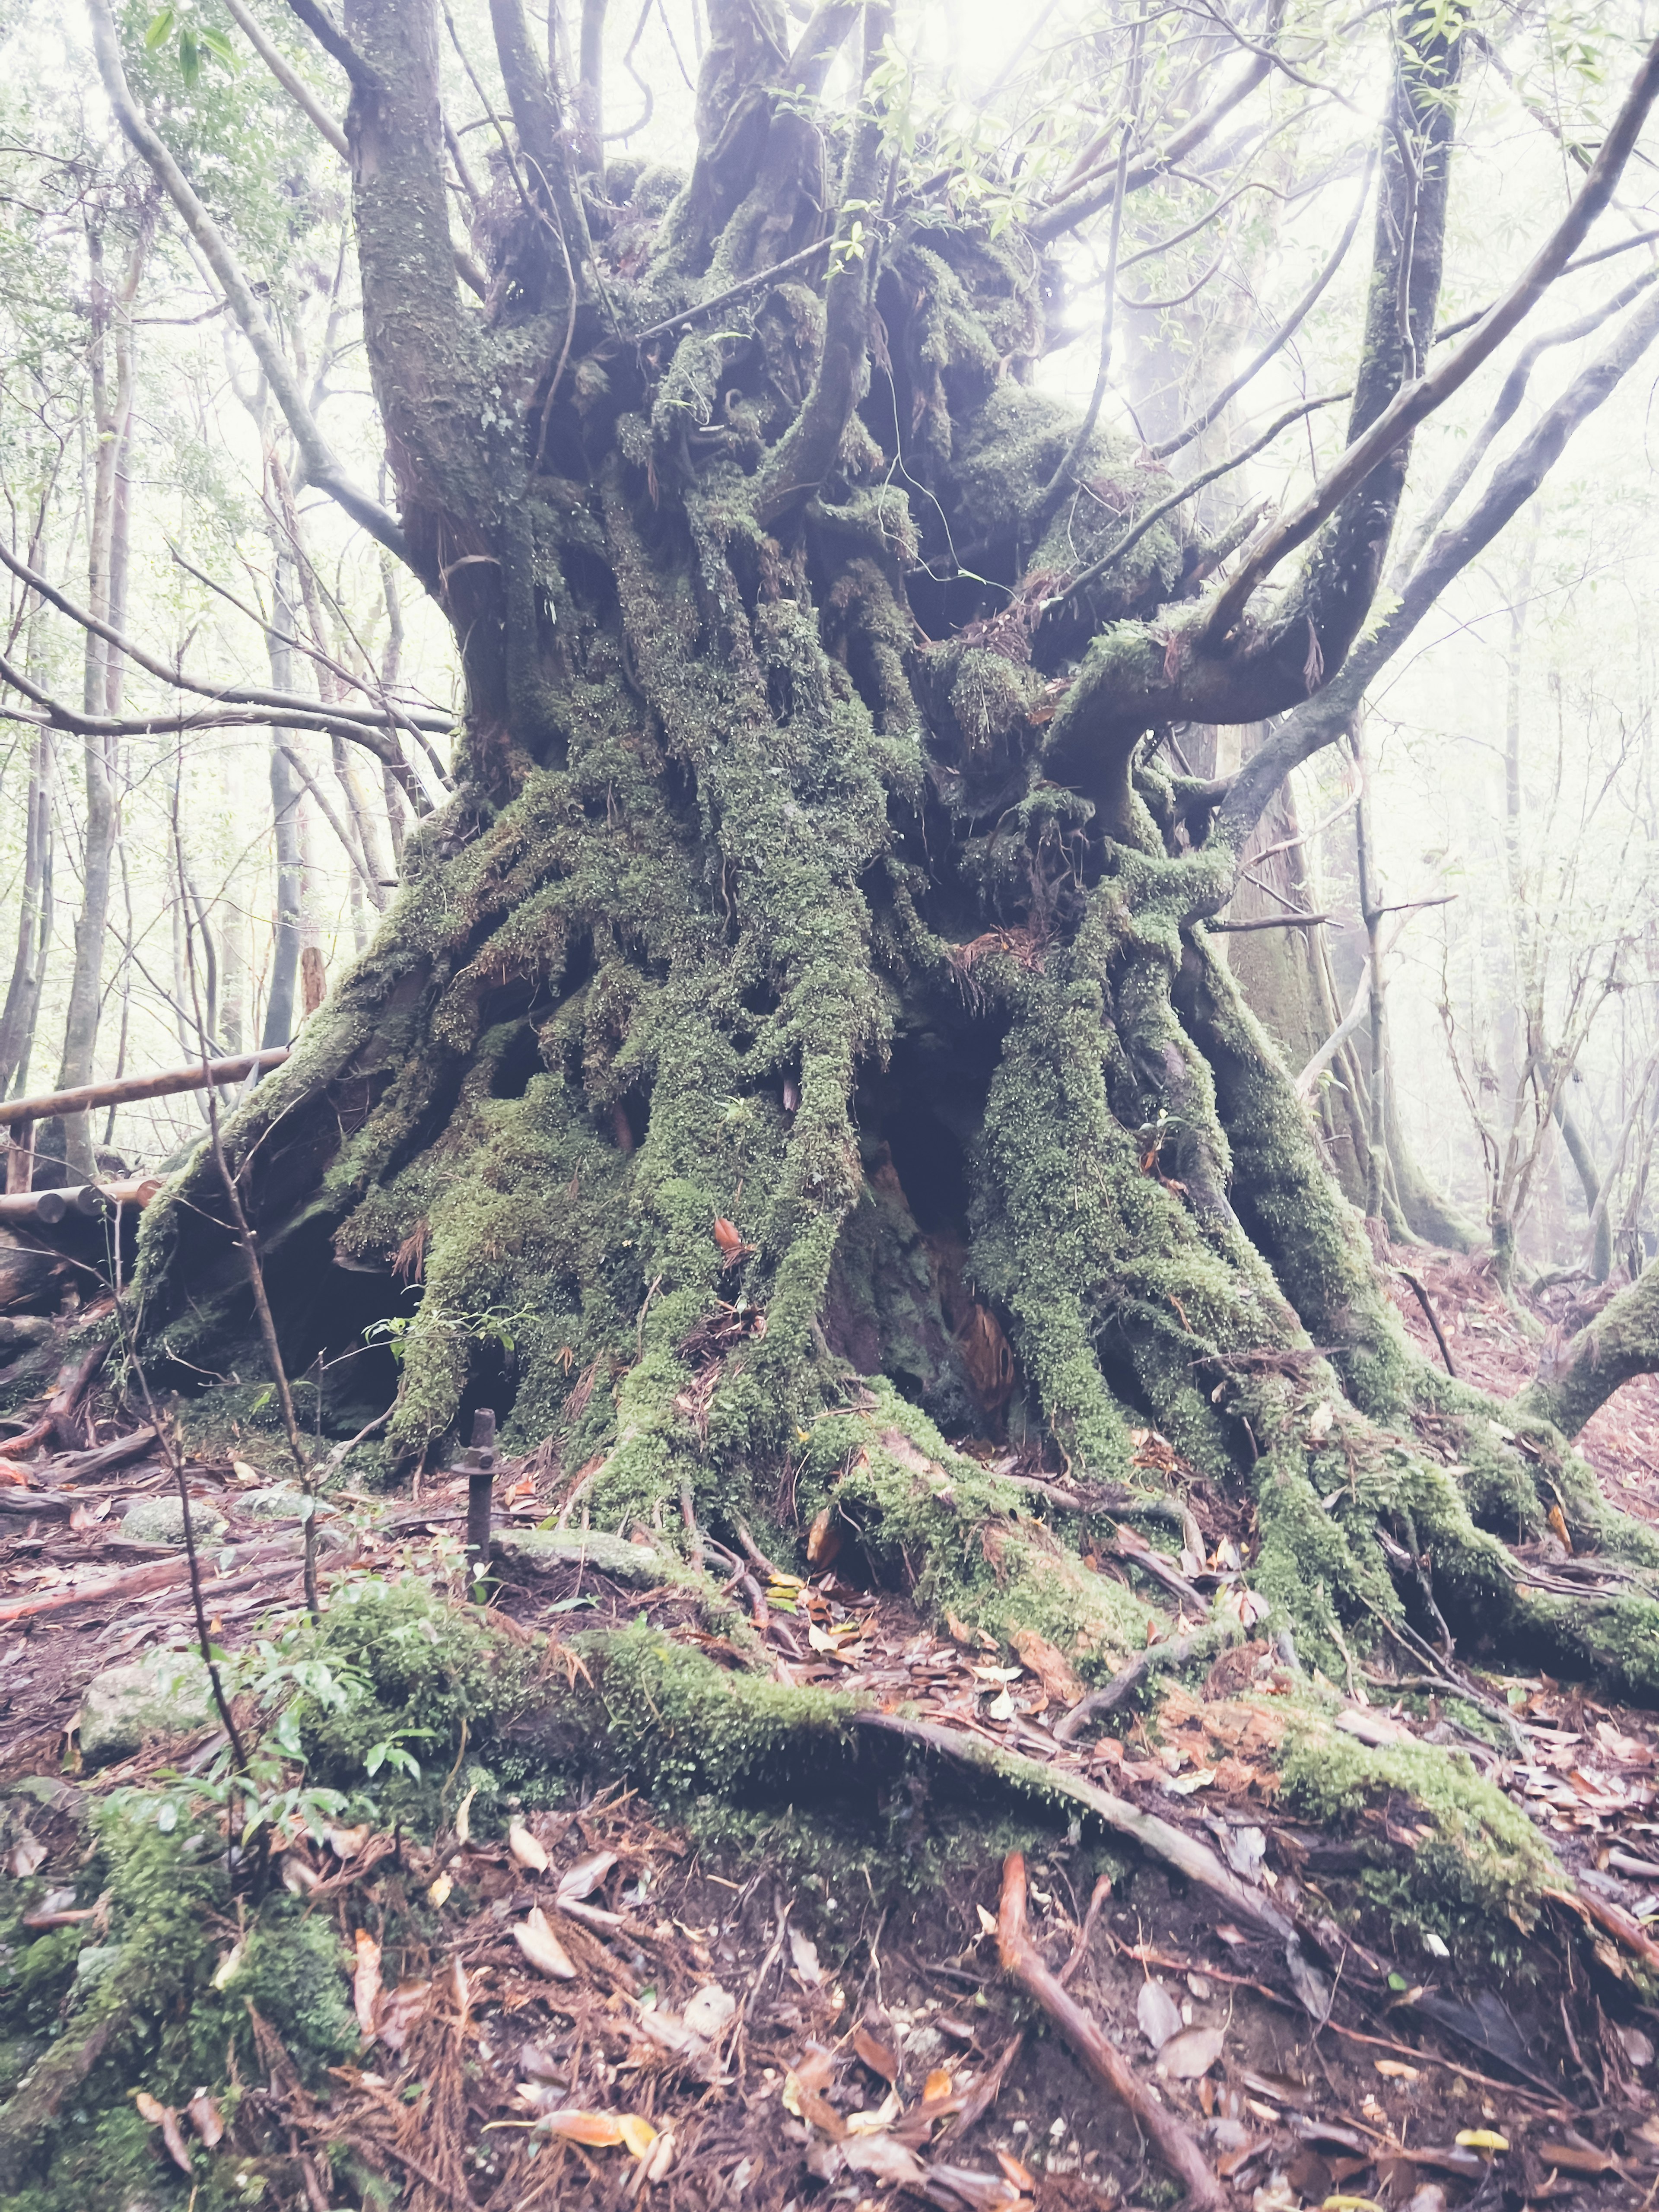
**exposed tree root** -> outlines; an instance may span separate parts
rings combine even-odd
[[[1014,1851],[1005,1860],[996,1936],[1002,1966],[1047,2013],[1092,2073],[1129,2111],[1151,2139],[1164,2165],[1183,2183],[1189,2203],[1212,2209],[1225,2202],[1225,2193],[1188,2129],[1148,2088],[1088,2013],[1044,1964],[1030,1941],[1026,1928],[1026,1875],[1024,1855]]]

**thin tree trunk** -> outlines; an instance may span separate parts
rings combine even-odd
[[[25,1062],[43,981],[49,933],[52,830],[52,735],[48,730],[39,732],[31,756],[25,839],[25,861],[15,959],[3,1009],[0,1011],[0,1097]]]
[[[143,232],[131,252],[118,294],[112,294],[105,283],[103,237],[95,228],[88,233],[92,329],[89,363],[95,446],[88,561],[88,605],[100,619],[111,622],[125,593],[130,518],[124,464],[131,426],[134,358],[131,308],[143,270],[149,235]],[[118,826],[112,742],[94,734],[82,741],[86,805],[82,893],[57,1087],[69,1090],[93,1080],[100,1014],[112,860]],[[65,1118],[59,1131],[47,1133],[45,1148],[52,1172],[63,1171],[70,1181],[95,1181],[96,1170],[90,1119],[83,1113]],[[88,632],[84,660],[83,704],[88,715],[117,710],[123,681],[119,656]]]
[[[270,770],[276,864],[276,908],[273,952],[261,1039],[262,1048],[270,1048],[289,1042],[296,1027],[295,995],[301,948],[301,908],[305,889],[301,836],[300,804],[302,790],[287,760],[284,747],[292,732],[271,731]],[[279,550],[276,567],[275,607],[268,643],[273,688],[292,688],[293,562]]]
[[[1364,740],[1362,714],[1357,714],[1349,737],[1360,781],[1356,817],[1356,852],[1362,921],[1366,931],[1370,966],[1369,1096],[1368,1163],[1365,1212],[1369,1219],[1382,1220],[1387,1155],[1386,1106],[1386,1036],[1384,1010],[1386,989],[1381,931],[1382,916],[1371,819],[1369,770]]]

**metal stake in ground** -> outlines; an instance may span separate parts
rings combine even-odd
[[[474,1413],[471,1445],[459,1454],[454,1470],[468,1475],[466,1549],[475,1587],[480,1585],[489,1565],[494,1480],[496,1468],[495,1440],[495,1413],[492,1408],[481,1408]]]

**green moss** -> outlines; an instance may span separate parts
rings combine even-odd
[[[1504,1923],[1530,1929],[1537,1916],[1542,1892],[1564,1879],[1554,1857],[1529,1820],[1493,1786],[1481,1778],[1468,1755],[1427,1746],[1401,1744],[1376,1748],[1322,1725],[1294,1729],[1286,1738],[1282,1766],[1284,1799],[1295,1810],[1324,1825],[1351,1827],[1362,1842],[1374,1832],[1360,1818],[1369,1809],[1394,1802],[1397,1817],[1415,1820],[1409,1883],[1372,1885],[1371,1894],[1388,1898],[1397,1917],[1449,1939],[1480,1945],[1487,1954]],[[1389,1846],[1379,1840],[1376,1849],[1379,1870],[1392,1864]],[[1399,1812],[1399,1800],[1409,1801],[1410,1815]]]

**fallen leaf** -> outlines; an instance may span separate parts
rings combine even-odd
[[[372,1831],[368,1823],[349,1828],[331,1827],[325,1829],[325,1835],[329,1847],[342,1862],[348,1861],[362,1850],[369,1839]]]
[[[824,1978],[814,1943],[797,1929],[790,1928],[789,1942],[792,1958],[796,1970],[805,1983],[814,1986],[820,1984]]]
[[[220,1961],[212,1978],[212,1987],[216,1990],[222,1990],[235,1976],[241,1965],[246,1948],[245,1939],[239,1938]]]
[[[809,1564],[816,1566],[828,1565],[841,1549],[841,1532],[832,1527],[832,1509],[825,1504],[814,1518],[808,1534],[807,1556]]]
[[[1036,1675],[1048,1696],[1054,1701],[1070,1706],[1082,1700],[1084,1687],[1062,1651],[1030,1628],[1018,1628],[1012,1632],[1012,1644],[1031,1672]]]
[[[846,2116],[845,2125],[848,2136],[866,2136],[885,2132],[902,2114],[903,2106],[896,2089],[890,2088],[878,2108],[854,2112]]]
[[[429,1886],[427,1893],[430,1903],[435,1907],[441,1907],[453,1892],[453,1882],[447,1872],[441,1872]]]
[[[616,2117],[590,2112],[569,2110],[544,2115],[539,2124],[548,2131],[589,2148],[605,2148],[621,2145],[625,2140],[622,2121]]]
[[[1193,2027],[1175,2036],[1164,2045],[1158,2054],[1158,2069],[1176,2080],[1194,2080],[1206,2074],[1221,2056],[1224,2038],[1220,2029]]]
[[[1460,2130],[1454,2139],[1459,2147],[1481,2151],[1499,2152],[1510,2149],[1509,2139],[1488,2128]]]
[[[787,2070],[782,2099],[786,2110],[815,2127],[836,2142],[841,2142],[847,2136],[847,2125],[840,2114],[829,2106],[799,2070]]]
[[[1137,2022],[1148,2043],[1158,2051],[1182,2030],[1182,2022],[1179,2007],[1169,1990],[1160,1983],[1148,1979],[1142,1984],[1137,1997]]]
[[[981,1936],[995,1936],[997,1926],[996,1918],[981,1905],[976,1905],[975,1908],[981,1926]]]
[[[381,1948],[367,1929],[359,1929],[356,1934],[356,1962],[353,1981],[353,2007],[362,2033],[367,2038],[372,2038],[375,2031],[377,2007],[381,1988]]]
[[[378,2039],[383,2047],[394,2053],[401,2051],[406,2045],[410,2029],[425,2014],[431,1994],[431,1984],[424,1980],[405,1980],[383,1999],[379,2016]]]
[[[1564,1516],[1559,1504],[1552,1504],[1547,1515],[1547,1521],[1552,1530],[1571,1555],[1575,1548]]]
[[[233,1473],[240,1482],[256,1484],[263,1483],[264,1478],[259,1472],[245,1461],[234,1458],[231,1463]]]
[[[282,1879],[283,1885],[292,1894],[302,1896],[310,1894],[320,1887],[321,1877],[303,1856],[291,1851],[283,1855],[282,1862]]]
[[[1338,1729],[1374,1748],[1401,1743],[1411,1744],[1416,1741],[1411,1730],[1387,1716],[1370,1710],[1346,1709],[1337,1715],[1335,1724]]]
[[[46,1845],[25,1829],[8,1856],[7,1869],[15,1878],[26,1879],[33,1875],[48,1856]]]
[[[210,2150],[215,2148],[224,2135],[224,2124],[212,2097],[205,2087],[199,2087],[186,2108],[193,2127],[204,2147]]]
[[[1025,2165],[1011,2153],[998,2148],[994,2153],[997,2162],[1006,2178],[1024,2192],[1034,2196],[1038,2185],[1036,2177]]]
[[[531,1871],[545,1873],[550,1863],[547,1851],[520,1820],[515,1820],[509,1824],[508,1846],[512,1857],[521,1866]]]
[[[556,1893],[560,1899],[578,1901],[587,1899],[617,1863],[617,1854],[602,1850],[575,1863],[559,1879]]]
[[[170,2155],[183,2173],[193,2179],[193,2172],[188,2148],[179,2124],[177,2114],[173,2108],[162,2105],[145,2091],[136,2092],[135,2102],[140,2115],[149,2124],[161,2128],[164,2142]]]
[[[515,1926],[512,1932],[526,1960],[540,1972],[551,1978],[570,1980],[577,1978],[576,1970],[539,1907],[532,1908],[525,1922]]]
[[[455,1821],[455,1833],[459,1843],[465,1844],[470,1841],[470,1809],[477,1792],[475,1788],[469,1789],[458,1808]]]
[[[947,1632],[954,1642],[964,1646],[970,1646],[974,1639],[973,1632],[958,1618],[947,1611],[945,1620]]]
[[[885,2185],[911,2185],[924,2179],[927,2171],[915,2154],[886,2135],[869,2135],[848,2137],[842,2144],[842,2157],[852,2169],[867,2174]]]
[[[675,2148],[675,2139],[672,2130],[659,2133],[640,2160],[639,2172],[641,2184],[651,2185],[665,2178],[672,2166]]]
[[[657,2130],[650,2122],[641,2116],[625,2114],[619,2122],[623,2144],[635,2158],[643,2158],[657,2140]]]
[[[1608,2153],[1589,2145],[1582,2146],[1545,2141],[1535,2147],[1538,2157],[1543,2164],[1559,2170],[1593,2178],[1609,2172],[1621,2172],[1618,2160]]]
[[[933,2104],[949,2098],[952,2093],[952,2078],[947,2069],[937,2068],[930,2071],[923,2086],[921,2100],[924,2105]]]
[[[1389,2059],[1380,2059],[1373,2062],[1376,2072],[1386,2078],[1414,2082],[1421,2078],[1420,2069],[1403,2062]]]
[[[994,1721],[1006,1723],[1016,1718],[1017,1710],[1009,1691],[1005,1686],[986,1709],[986,1717]]]
[[[890,2086],[896,2084],[898,2070],[898,2061],[895,2053],[866,2027],[861,2025],[854,2028],[852,2039],[856,2055]]]
[[[725,1257],[724,1264],[729,1267],[746,1249],[741,1233],[733,1223],[723,1217],[716,1217],[713,1224],[713,1236]]]

